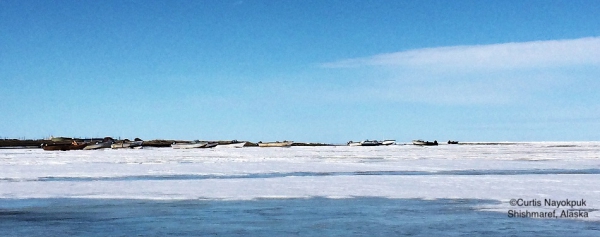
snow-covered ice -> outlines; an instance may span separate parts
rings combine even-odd
[[[238,149],[202,149],[176,150],[168,148],[150,148],[135,150],[47,151],[39,149],[0,149],[0,199],[57,198],[188,200],[247,200],[261,198],[308,198],[315,197],[332,198],[377,197],[395,199],[474,199],[497,200],[499,203],[477,206],[477,210],[503,212],[517,208],[509,204],[510,199],[537,200],[552,199],[586,200],[586,208],[591,216],[585,220],[600,221],[600,142],[540,142],[499,145],[442,145],[435,147],[423,147],[408,145],[369,147],[348,147],[344,146],[316,147],[268,148],[249,147]],[[551,206],[521,207],[538,210],[553,210]]]

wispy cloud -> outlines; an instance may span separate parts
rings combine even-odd
[[[433,67],[435,69],[453,68],[470,69],[497,69],[543,67],[551,67],[565,65],[600,64],[600,37],[585,38],[569,40],[538,41],[517,43],[508,43],[488,45],[456,46],[450,47],[428,48],[382,54],[361,58],[346,59],[322,64],[321,66],[329,68],[339,68],[373,66]]]
[[[355,88],[349,89],[347,94],[354,96],[358,95],[390,101],[464,105],[520,104],[527,103],[546,103],[543,101],[560,101],[565,99],[556,97],[556,91],[563,91],[568,85],[569,91],[561,94],[571,98],[588,98],[593,95],[584,88],[597,85],[594,78],[600,70],[600,36],[569,40],[536,41],[532,42],[429,48],[375,55],[368,57],[348,59],[321,64],[325,68],[356,72],[354,81],[364,81]]]

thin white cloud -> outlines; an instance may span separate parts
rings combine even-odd
[[[550,67],[576,65],[600,65],[600,37],[590,37],[570,40],[537,41],[518,43],[510,43],[487,45],[458,46],[450,47],[428,48],[376,55],[368,57],[348,59],[322,64],[321,66],[329,68],[340,68],[374,66],[394,66],[414,68],[427,67],[434,70],[438,69],[483,69],[487,70],[494,69],[528,68],[537,67]]]
[[[568,40],[540,41],[517,43],[429,48],[377,55],[361,58],[348,59],[323,64],[320,66],[355,72],[348,78],[354,82],[342,92],[349,96],[359,96],[387,101],[408,102],[417,102],[431,104],[472,105],[521,105],[559,102],[575,98],[589,98],[593,95],[581,85],[596,85],[594,77],[600,70],[600,36]]]

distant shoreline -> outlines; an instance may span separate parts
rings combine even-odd
[[[17,139],[0,139],[0,149],[7,149],[30,148],[41,148],[41,144],[68,144],[73,141],[82,142],[94,143],[102,140],[97,138],[95,139],[70,138],[68,139],[63,139],[60,141],[56,141],[45,139],[27,139],[23,140]],[[143,146],[152,147],[169,147],[175,142],[192,142],[189,140],[168,140],[157,139],[153,140],[143,141]],[[291,144],[294,146],[334,146],[333,144],[317,143],[306,143],[299,142]],[[258,147],[258,143],[246,141],[242,141],[247,143],[243,146],[250,147]],[[210,141],[220,144],[230,144],[232,140],[222,140],[220,141]]]
[[[41,144],[60,144],[64,143],[67,144],[73,141],[81,142],[94,143],[102,140],[98,138],[68,138],[60,141],[45,139],[0,139],[0,149],[16,149],[23,148],[21,149],[41,148]],[[175,142],[179,143],[184,142],[191,142],[191,140],[174,140],[154,139],[154,140],[143,141],[143,146],[150,147],[170,147]],[[539,143],[539,141],[525,142],[510,142],[460,142],[454,145],[514,145],[528,143]],[[346,146],[346,144],[318,143],[306,142],[296,142],[291,145],[294,146]],[[242,142],[246,142],[245,147],[257,147],[260,142],[240,141]],[[220,140],[218,141],[208,141],[223,145],[230,144],[233,140]],[[547,141],[552,143],[569,142],[591,142],[589,141]],[[414,145],[407,141],[406,143],[396,143],[396,145]],[[555,145],[559,147],[568,147],[574,145]],[[446,145],[446,143],[439,143],[442,145]],[[123,140],[114,140],[118,142]]]

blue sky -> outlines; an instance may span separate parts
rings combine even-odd
[[[225,140],[230,139],[257,141],[285,140],[340,143],[364,139],[492,141],[582,141],[600,140],[600,2],[586,1],[298,1],[221,0],[214,1],[57,1],[0,0],[0,138],[41,138],[51,136],[99,137],[108,136],[125,138]]]

